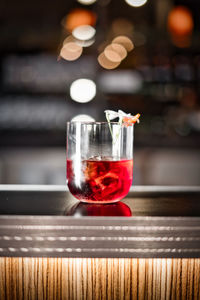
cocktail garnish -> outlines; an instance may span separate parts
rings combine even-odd
[[[116,118],[119,118],[118,123],[120,126],[119,132],[117,133],[115,143],[118,138],[120,133],[121,128],[124,124],[125,127],[131,126],[137,122],[138,124],[139,122],[140,115],[139,113],[135,115],[134,116],[129,113],[129,114],[126,113],[121,110],[118,110],[118,112],[116,112],[112,110],[105,110],[106,117],[109,127],[112,138],[113,140],[113,134],[111,126],[110,121]]]
[[[139,123],[140,121],[139,122],[140,115],[139,113],[134,116],[128,116],[123,118],[123,124],[126,126],[132,126],[130,125],[137,123],[135,122]]]

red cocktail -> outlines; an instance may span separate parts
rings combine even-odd
[[[133,167],[133,159],[121,160],[110,160],[105,158],[101,159],[91,158],[93,159],[83,160],[78,164],[77,162],[69,159],[67,161],[67,174],[68,186],[71,193],[79,200],[84,202],[107,203],[115,202],[120,200],[124,198],[127,194],[129,190],[132,183]],[[81,167],[78,167],[79,164]]]
[[[116,202],[124,198],[128,193],[132,183],[133,171],[133,124],[129,125],[116,122],[77,122],[67,122],[67,182],[70,192],[80,201],[92,203],[111,203]]]

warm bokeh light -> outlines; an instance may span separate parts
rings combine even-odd
[[[83,50],[82,47],[73,42],[69,42],[65,43],[60,52],[60,56],[64,59],[70,61],[72,61],[78,59],[81,55]]]
[[[84,5],[90,5],[96,2],[96,0],[77,0],[78,2]]]
[[[187,7],[182,6],[178,6],[174,8],[173,8],[169,14],[168,17],[168,28],[171,34],[181,36],[190,35],[192,32],[194,25],[193,19],[192,15],[190,11]]]
[[[125,48],[121,45],[120,44],[112,43],[112,44],[107,46],[104,51],[104,53],[107,59],[108,59],[113,62],[120,62],[127,56],[127,52]]]
[[[83,41],[84,40],[80,40],[76,39],[76,43],[81,46],[84,47],[88,47],[94,44],[95,40],[93,37],[92,39]]]
[[[89,115],[84,114],[80,114],[78,115],[77,115],[71,119],[71,122],[77,122],[75,121],[86,122],[95,122],[95,119]]]
[[[90,101],[95,97],[96,93],[96,85],[92,80],[88,79],[78,79],[73,82],[70,87],[70,95],[73,100],[80,103],[86,103]]]
[[[73,10],[68,14],[64,23],[64,27],[70,32],[71,32],[77,27],[83,25],[89,25],[94,26],[96,23],[96,15],[94,12],[84,9],[78,8],[80,9],[75,9]]]
[[[125,0],[127,4],[131,5],[129,6],[138,7],[142,6],[148,1],[146,0]]]
[[[71,42],[76,43],[76,39],[71,35],[70,35],[66,37],[63,42],[63,46],[66,44]]]
[[[110,61],[120,63],[121,61],[122,60],[120,55],[116,52],[114,50],[111,45],[109,45],[105,48],[104,53],[104,54]]]
[[[101,66],[106,69],[114,69],[119,66],[120,62],[115,62],[111,61],[106,57],[104,53],[101,53],[98,57],[98,61]]]
[[[83,47],[88,47],[92,45],[95,41],[95,39],[93,38],[89,40],[84,41],[82,40],[77,39],[71,35],[69,35],[69,36],[65,38],[63,42],[63,46],[68,43],[71,42],[75,43],[80,46]]]
[[[121,45],[129,52],[134,49],[134,46],[131,40],[126,36],[117,36],[117,37],[113,39],[112,43],[119,44]]]
[[[83,41],[91,40],[95,35],[96,31],[92,26],[88,25],[82,25],[77,27],[72,31],[72,35],[77,39]]]

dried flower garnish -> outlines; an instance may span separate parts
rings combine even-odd
[[[123,122],[125,126],[132,126],[130,125],[137,123],[135,122],[139,123],[140,114],[139,113],[134,116],[127,116],[123,117]]]
[[[119,118],[118,124],[121,125],[118,133],[116,137],[116,139],[117,139],[120,133],[121,127],[122,125],[127,126],[125,127],[131,126],[137,122],[138,123],[139,123],[139,119],[140,115],[139,113],[134,116],[129,113],[129,114],[126,113],[121,110],[117,110],[119,111],[117,112],[110,110],[105,110],[106,118],[107,119],[110,130],[113,139],[112,127],[111,129],[110,121],[116,118]]]

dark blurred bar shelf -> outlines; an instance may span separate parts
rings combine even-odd
[[[103,215],[104,208],[110,205],[101,205],[101,213],[98,217],[95,213],[91,217],[91,210],[97,209],[96,205],[91,206],[83,203],[81,209],[79,204],[70,194],[65,186],[46,186],[0,185],[0,256],[21,257],[66,257],[141,258],[200,258],[200,187],[163,187],[139,186],[133,187],[121,206],[126,206],[133,216],[119,216],[119,204],[115,216],[111,217]],[[112,204],[113,216],[115,213],[116,204]]]

